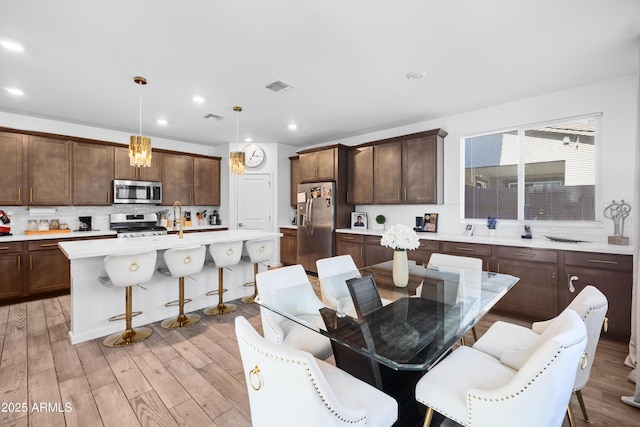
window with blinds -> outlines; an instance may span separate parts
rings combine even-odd
[[[507,220],[548,221],[596,221],[596,144],[600,114],[585,117],[521,127],[494,133],[464,137],[464,185],[463,202],[465,219],[485,219],[489,216]]]

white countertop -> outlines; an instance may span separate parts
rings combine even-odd
[[[59,242],[58,245],[66,256],[71,260],[78,259],[152,250],[163,250],[171,248],[210,244],[214,242],[225,242],[241,240],[243,241],[261,238],[279,238],[282,233],[253,230],[224,230],[216,231],[184,234],[183,239],[179,238],[178,234],[131,238],[67,241]]]
[[[633,246],[612,245],[601,242],[591,242],[571,243],[557,242],[551,241],[545,238],[523,239],[515,237],[510,237],[468,236],[460,234],[446,233],[431,233],[423,232],[418,234],[419,238],[427,240],[449,241],[465,243],[487,244],[520,247],[586,252],[633,255]],[[384,230],[378,229],[350,229],[337,229],[336,233],[346,233],[377,236],[382,236]]]
[[[111,236],[115,236],[116,232],[112,230],[95,230],[93,231],[74,231],[67,233],[52,233],[31,235],[19,234],[15,234],[11,236],[0,236],[0,243],[5,243],[36,240],[59,239],[68,239],[92,237]]]

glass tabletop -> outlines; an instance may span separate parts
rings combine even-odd
[[[271,292],[260,292],[256,301],[263,307],[283,317],[323,335],[369,358],[397,370],[428,370],[518,282],[518,277],[498,273],[451,268],[432,269],[419,265],[409,265],[409,285],[403,289],[393,285],[392,270],[392,261],[382,263],[322,279],[312,278],[308,283],[298,284]],[[351,279],[363,277],[368,280],[370,276],[378,292],[361,293],[366,297],[380,300],[372,312],[358,316],[347,283]],[[311,287],[326,307],[320,308],[316,314],[321,315],[322,321],[312,321],[306,312],[303,316],[290,302],[283,305],[283,301],[295,301],[308,297]],[[361,286],[360,280],[352,283],[352,287]],[[360,301],[362,294],[355,297]]]

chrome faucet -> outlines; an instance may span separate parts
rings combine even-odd
[[[174,216],[173,225],[173,229],[175,232],[176,228],[176,206],[180,207],[179,208],[179,216],[178,220],[179,224],[179,238],[182,239],[183,237],[183,221],[182,206],[180,202],[179,201],[175,201],[173,207],[173,218]]]

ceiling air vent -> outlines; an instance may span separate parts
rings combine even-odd
[[[290,90],[295,89],[295,86],[281,80],[277,80],[267,85],[266,88],[274,92],[285,92]]]
[[[222,115],[211,113],[209,113],[205,115],[204,118],[209,119],[222,120],[226,118],[227,117]]]

